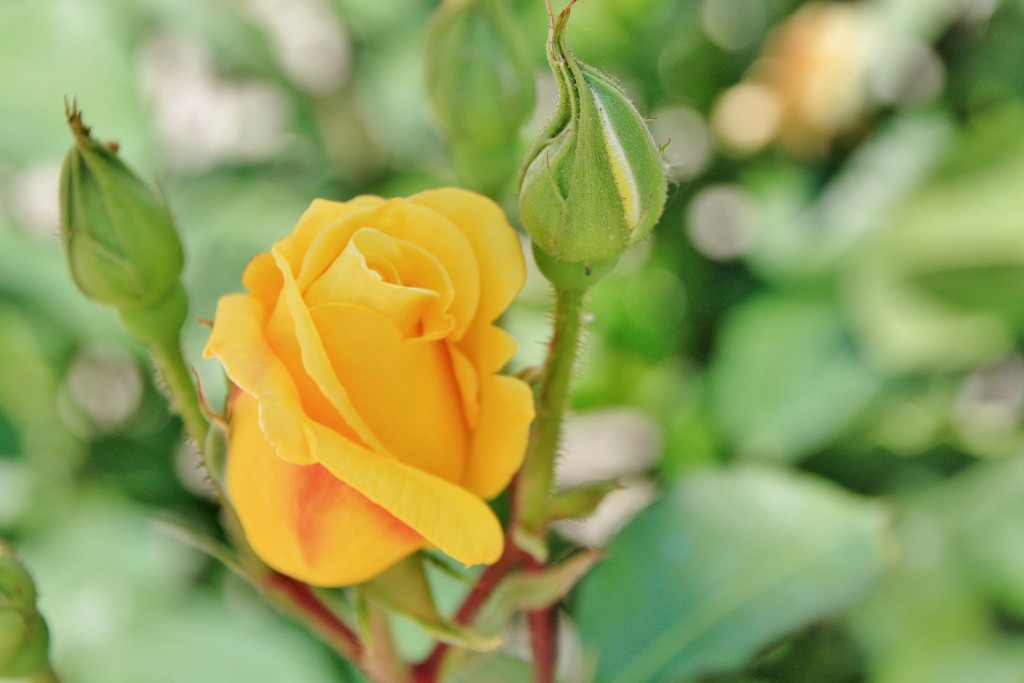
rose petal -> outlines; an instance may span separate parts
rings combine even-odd
[[[307,465],[312,463],[311,435],[302,418],[305,414],[293,379],[264,339],[261,323],[264,313],[258,301],[246,295],[236,294],[222,297],[218,303],[214,325],[203,353],[205,358],[216,357],[224,367],[226,373],[239,388],[260,400],[260,422],[265,432],[274,434],[279,456],[294,464]]]
[[[412,343],[404,340],[399,330],[383,314],[347,304],[320,305],[310,311],[326,353],[337,377],[346,388],[355,408],[373,432],[378,435],[386,451],[408,465],[451,481],[458,481],[462,478],[469,445],[467,429],[450,359],[444,342]]]
[[[477,313],[478,319],[487,322],[493,321],[505,310],[523,288],[526,276],[525,262],[516,232],[509,224],[501,207],[485,197],[459,188],[442,188],[419,193],[409,198],[409,202],[429,208],[447,217],[470,241],[478,259],[480,278],[480,301]]]
[[[275,245],[280,253],[287,259],[293,273],[299,272],[313,242],[321,234],[333,223],[343,219],[347,216],[385,203],[384,199],[372,196],[359,196],[347,202],[338,202],[316,198],[302,215],[292,232]]]
[[[343,439],[336,433],[312,422],[313,444],[316,459],[337,477],[354,488],[420,534],[431,544],[454,559],[466,565],[494,563],[500,557],[504,542],[501,525],[491,509],[477,496],[454,484],[386,457],[382,457]]]
[[[455,294],[447,312],[457,320],[449,338],[456,339],[462,336],[476,314],[480,295],[480,270],[474,248],[465,234],[442,214],[402,199],[395,199],[343,215],[324,226],[311,242],[299,268],[295,269],[293,261],[279,246],[274,246],[291,266],[291,271],[300,292],[304,293],[327,269],[338,257],[357,231],[365,227],[372,227],[396,239],[410,242],[421,247],[444,266]]]
[[[522,463],[529,435],[529,427],[534,415],[533,395],[527,384],[515,378],[504,376],[491,376],[485,379],[481,387],[480,415],[462,485],[467,489],[486,499],[496,496],[509,482]]]
[[[303,295],[304,302],[311,308],[319,304],[348,303],[382,312],[400,329],[405,337],[429,340],[444,338],[452,329],[456,320],[446,312],[454,297],[454,290],[445,269],[435,258],[420,247],[408,241],[398,240],[374,228],[362,228],[355,233],[347,246],[323,274],[312,283]]]
[[[259,300],[268,316],[274,308],[279,297],[282,283],[281,277],[273,257],[269,252],[264,252],[255,256],[247,266],[243,274],[243,284],[252,296]]]
[[[383,453],[387,451],[378,434],[364,419],[353,403],[352,398],[332,366],[332,362],[308,309],[299,292],[299,288],[292,277],[286,261],[275,246],[272,250],[282,276],[282,301],[287,306],[288,316],[281,324],[268,331],[268,337],[273,339],[283,332],[293,330],[301,353],[301,361],[305,374],[311,379],[341,417],[347,427],[341,428],[334,424],[344,434],[350,430],[365,444]],[[301,374],[292,368],[293,376]]]
[[[385,510],[339,480],[320,465],[297,466],[280,459],[259,428],[256,400],[243,393],[234,402],[227,476],[228,490],[249,542],[262,559],[277,571],[314,585],[339,586],[363,582],[425,545],[424,539]]]

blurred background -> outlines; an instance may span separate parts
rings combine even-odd
[[[669,203],[655,234],[596,287],[560,476],[563,485],[616,477],[624,483],[591,521],[560,526],[567,544],[607,545],[606,558],[569,598],[565,617],[566,681],[974,683],[1023,680],[1024,656],[1024,3],[1020,0],[871,0],[803,3],[792,0],[580,0],[568,36],[577,56],[617,77],[650,123],[671,177]],[[138,347],[120,331],[113,313],[86,302],[71,285],[57,243],[57,178],[71,137],[64,125],[62,98],[73,94],[98,138],[118,140],[123,158],[164,193],[183,231],[194,317],[212,318],[217,296],[239,289],[243,265],[287,232],[312,198],[404,194],[444,184],[473,184],[432,118],[425,86],[424,32],[436,2],[407,0],[1,0],[0,5],[0,534],[16,544],[37,579],[58,665],[69,683],[312,683],[360,679],[299,630],[276,616],[226,570],[154,527],[153,516],[168,513],[215,534],[216,518],[207,489]],[[541,0],[509,1],[537,82],[536,111],[515,142],[521,154],[554,107],[556,94],[543,57],[547,18]],[[516,368],[540,361],[548,331],[547,286],[535,273],[505,322],[521,343]],[[217,365],[200,359],[206,328],[187,325],[187,350],[214,404],[224,394]],[[525,681],[514,647],[491,658],[471,681]],[[490,191],[516,221],[511,165]],[[411,630],[399,645],[414,656],[426,646]]]

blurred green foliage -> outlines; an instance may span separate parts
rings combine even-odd
[[[1024,666],[1024,359],[1021,355],[1024,271],[1024,4],[1017,0],[872,0],[829,4],[856,9],[870,41],[838,40],[829,55],[792,62],[780,86],[758,57],[808,53],[824,30],[782,32],[813,13],[797,0],[580,0],[569,37],[580,58],[618,77],[651,123],[673,178],[667,209],[654,234],[593,291],[589,337],[578,374],[575,407],[583,413],[627,406],[655,433],[655,464],[629,476],[655,480],[661,496],[609,543],[605,559],[567,601],[566,681],[731,681],[929,683],[1018,681]],[[409,192],[456,181],[450,154],[426,107],[421,42],[434,2],[354,0],[4,0],[0,5],[0,534],[14,541],[37,581],[59,666],[71,683],[359,680],[301,632],[272,614],[226,571],[148,526],[145,518],[166,509],[215,534],[215,511],[140,351],[118,328],[113,313],[88,304],[73,288],[56,244],[56,188],[60,161],[71,140],[61,117],[64,94],[76,96],[99,137],[116,137],[128,162],[161,187],[184,232],[193,317],[211,319],[217,297],[237,289],[245,262],[289,229],[311,198]],[[535,275],[506,322],[520,341],[519,367],[539,361],[547,331],[547,286]],[[521,133],[523,150],[554,105],[543,57],[546,15],[540,0],[511,3],[529,43],[540,82],[538,112]],[[522,681],[524,668],[514,648],[460,672],[458,680]],[[207,330],[198,323],[186,326],[187,349],[214,406],[226,392],[219,368],[198,358]],[[815,106],[853,109],[843,125],[809,131],[794,113],[813,93]],[[749,143],[774,117],[777,137]],[[739,117],[729,120],[726,96],[739,93]],[[514,196],[497,198],[516,218]],[[614,442],[628,460],[631,444]]]

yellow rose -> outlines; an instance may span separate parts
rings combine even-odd
[[[464,564],[493,563],[501,554],[504,542],[500,524],[486,503],[506,486],[521,464],[533,411],[531,392],[521,380],[496,374],[515,352],[515,342],[492,324],[520,291],[526,274],[519,242],[501,210],[488,199],[459,189],[439,189],[404,199],[361,197],[345,203],[315,200],[290,235],[251,261],[242,278],[249,293],[222,297],[205,355],[218,358],[239,391],[233,402],[227,473],[228,492],[251,546],[270,567],[314,585],[337,586],[363,582],[419,548],[435,547]]]

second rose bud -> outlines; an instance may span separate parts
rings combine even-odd
[[[534,242],[534,250],[543,272],[560,287],[583,288],[612,267],[619,256],[649,235],[660,216],[667,197],[667,182],[659,152],[647,127],[634,105],[611,77],[577,59],[566,45],[566,31],[573,2],[553,21],[547,55],[559,89],[559,104],[552,118],[528,154],[520,175],[520,210],[523,223]]]

